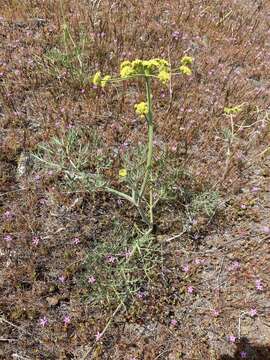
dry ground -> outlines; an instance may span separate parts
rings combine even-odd
[[[269,205],[270,174],[269,145],[270,124],[269,119],[270,1],[210,0],[184,1],[60,1],[0,0],[0,182],[1,186],[0,201],[0,359],[170,359],[270,359],[269,244],[270,238]],[[120,221],[128,229],[135,216],[128,205],[102,193],[93,196],[78,188],[70,190],[60,176],[41,169],[38,173],[25,162],[40,142],[46,142],[54,136],[64,136],[72,128],[96,129],[102,138],[103,153],[112,159],[113,167],[106,175],[118,186],[118,171],[121,160],[119,149],[129,148],[140,142],[145,130],[145,124],[134,116],[133,104],[142,99],[142,87],[135,83],[118,88],[94,89],[88,78],[99,69],[104,73],[116,73],[123,59],[163,57],[175,65],[185,53],[194,58],[193,74],[190,78],[179,77],[169,87],[154,86],[156,137],[157,146],[167,146],[172,162],[184,172],[179,188],[192,195],[173,204],[165,204],[156,214],[157,229],[154,240],[159,250],[155,254],[157,261],[152,280],[142,285],[141,291],[116,314],[100,341],[96,341],[96,334],[103,330],[117,306],[117,299],[92,302],[91,297],[94,288],[81,280],[87,269],[84,260],[100,242],[110,244],[114,226]],[[244,126],[233,141],[228,169],[225,173],[227,144],[226,137],[231,120],[223,114],[224,107],[242,105],[243,111],[235,117],[235,128]],[[198,195],[218,190],[220,198],[218,209],[209,217],[201,207],[192,208],[188,201]],[[72,39],[63,28],[64,24],[68,26]],[[70,322],[64,325],[64,316],[70,316]],[[40,320],[45,318],[49,322],[42,326]],[[192,216],[186,210],[193,209]]]

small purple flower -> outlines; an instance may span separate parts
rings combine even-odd
[[[137,295],[139,299],[143,299],[145,296],[145,292],[141,291],[140,290],[137,294]]]
[[[62,275],[60,276],[59,276],[58,280],[63,284],[65,281],[65,277],[66,276]]]
[[[177,320],[176,319],[172,319],[171,321],[171,325],[174,326],[178,325],[177,324]]]
[[[174,31],[172,34],[173,39],[178,40],[181,36],[180,32],[178,31]]]
[[[251,192],[257,192],[261,189],[258,187],[254,186],[251,188]]]
[[[256,289],[262,291],[263,290],[263,286],[260,279],[258,279],[255,281]]]
[[[251,317],[255,317],[257,315],[257,311],[256,308],[251,308],[253,309],[250,309],[249,313]]]
[[[94,276],[90,276],[88,279],[88,283],[93,284],[96,282],[96,278]]]
[[[85,93],[85,89],[82,88],[80,91],[80,93],[84,94]]]
[[[245,204],[241,204],[240,207],[242,209],[246,209],[246,205]]]
[[[7,210],[4,214],[4,218],[7,220],[11,220],[14,216],[14,213],[13,212],[8,210],[8,212]]]
[[[109,255],[108,257],[107,255],[106,261],[111,264],[114,264],[116,261],[116,257],[112,256],[113,255]]]
[[[44,327],[48,324],[48,320],[44,315],[44,317],[39,319],[39,324]]]
[[[40,239],[39,238],[35,236],[34,238],[33,236],[32,243],[33,245],[37,246],[39,243]]]
[[[190,294],[191,294],[195,291],[194,290],[193,286],[188,286],[187,288],[187,292]]]
[[[80,239],[78,238],[74,238],[72,242],[75,246],[76,245],[80,243]]]
[[[243,351],[240,352],[240,357],[243,358],[247,358],[247,352]]]
[[[186,264],[182,267],[182,271],[186,273],[189,271],[189,266],[190,265]]]
[[[102,333],[98,332],[97,333],[95,336],[96,337],[96,341],[99,341],[101,339],[102,335]]]
[[[261,229],[261,231],[267,234],[270,234],[270,227],[268,226],[263,226]]]
[[[71,320],[70,316],[67,315],[65,316],[63,322],[64,320],[64,325],[67,326],[71,321]]]
[[[12,236],[8,235],[7,234],[4,238],[5,241],[7,242],[11,242],[13,240]]]
[[[231,343],[235,343],[236,339],[237,338],[233,335],[230,335],[228,338],[229,342]]]
[[[172,152],[176,152],[177,150],[177,144],[173,144],[173,146],[172,144],[170,148]]]
[[[240,262],[238,261],[234,261],[229,269],[230,270],[238,270],[240,267]]]
[[[220,315],[220,311],[216,309],[213,309],[212,313],[214,317],[218,317]]]

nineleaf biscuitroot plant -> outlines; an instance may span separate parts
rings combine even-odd
[[[183,56],[176,70],[172,70],[171,66],[165,59],[136,60],[122,62],[119,76],[103,75],[99,71],[91,77],[92,84],[103,88],[108,85],[125,81],[135,81],[142,80],[145,85],[145,101],[135,104],[134,109],[137,115],[147,122],[147,146],[138,146],[135,152],[127,152],[123,159],[123,164],[118,172],[120,180],[129,191],[125,192],[112,186],[104,174],[112,165],[105,152],[101,151],[101,143],[96,132],[92,131],[87,135],[78,128],[73,128],[64,133],[62,137],[53,138],[49,144],[40,144],[38,151],[33,156],[45,167],[63,176],[70,186],[79,183],[89,191],[104,191],[112,194],[130,203],[137,211],[146,226],[143,230],[134,223],[132,231],[124,232],[121,237],[121,228],[117,225],[120,235],[116,233],[116,240],[110,244],[99,242],[95,251],[91,251],[87,262],[90,268],[91,282],[99,276],[103,277],[99,287],[96,283],[98,301],[104,297],[110,304],[110,297],[117,301],[118,305],[112,316],[100,334],[103,335],[113,318],[126,302],[127,298],[137,293],[140,289],[143,282],[150,278],[158,261],[152,235],[155,221],[154,210],[159,200],[172,198],[170,192],[172,181],[179,177],[179,169],[166,169],[167,161],[166,152],[160,154],[159,150],[154,154],[154,141],[155,123],[153,107],[152,81],[159,81],[164,85],[171,82],[171,77],[178,74],[191,75],[192,58],[188,56]],[[81,358],[86,359],[90,350]],[[104,267],[100,273],[100,266]]]
[[[157,78],[164,86],[170,81],[172,75],[176,75],[181,73],[190,76],[192,72],[190,66],[193,60],[190,56],[184,56],[180,61],[180,65],[176,70],[172,70],[171,66],[166,60],[157,58],[156,59],[127,61],[122,62],[120,68],[120,76],[114,77],[110,75],[102,76],[100,70],[92,77],[92,81],[95,86],[100,86],[103,88],[110,83],[142,79],[145,84],[145,92],[146,100],[135,105],[135,110],[136,114],[145,119],[147,123],[148,135],[144,174],[141,183],[131,187],[131,194],[125,193],[107,186],[106,185],[105,190],[118,196],[130,202],[138,211],[143,221],[147,224],[149,233],[152,233],[154,222],[154,215],[153,211],[157,201],[154,196],[155,186],[153,182],[153,151],[154,129],[153,102],[153,97],[152,93],[151,82]],[[124,168],[119,170],[119,176],[123,179],[128,179],[128,170]]]

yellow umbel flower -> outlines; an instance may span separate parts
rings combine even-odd
[[[135,104],[135,106],[134,106],[136,114],[141,115],[139,116],[144,117],[144,115],[148,113],[148,108],[146,103],[144,102],[140,102],[142,103]]]
[[[92,83],[97,86],[97,85],[101,85],[101,79],[102,81],[101,72],[99,71],[97,72],[96,72],[94,76],[92,78]]]
[[[235,115],[241,112],[242,110],[241,106],[237,106],[233,107],[224,107],[224,113],[227,115]]]
[[[191,65],[193,62],[193,58],[189,56],[186,55],[182,57],[181,62],[182,65]]]
[[[126,78],[133,75],[134,74],[134,70],[132,66],[132,63],[129,61],[125,61],[121,63],[120,68],[120,74],[121,78]]]
[[[121,63],[120,70],[120,74],[121,78],[126,78],[133,75],[141,75],[148,76],[157,74],[159,71],[159,73],[163,70],[168,72],[169,68],[169,64],[166,60],[157,58],[155,59],[145,60],[135,59],[135,60],[131,62],[129,61],[125,61]]]
[[[104,88],[111,79],[111,76],[109,75],[107,75],[103,77],[101,81],[101,87]]]
[[[119,176],[122,177],[126,177],[127,175],[127,171],[124,167],[123,169],[120,169],[119,172]]]
[[[166,70],[161,70],[158,75],[158,79],[164,84],[168,83],[168,82],[170,79],[170,73]]]
[[[181,65],[179,69],[181,73],[182,73],[189,76],[189,75],[193,74],[192,73],[191,69],[187,66],[185,65]]]

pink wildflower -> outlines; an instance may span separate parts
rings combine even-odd
[[[66,315],[68,316],[65,316],[63,322],[64,320],[64,325],[67,326],[71,321],[71,320],[70,316]]]
[[[176,40],[177,40],[181,37],[181,33],[179,31],[175,31],[172,33],[172,37]]]
[[[237,338],[233,335],[230,335],[228,338],[229,342],[231,343],[235,343],[236,339]]]
[[[270,227],[266,226],[264,226],[261,228],[262,232],[263,232],[267,234],[270,234]]]
[[[101,339],[102,335],[103,334],[99,332],[94,336],[96,337],[96,341],[99,341]]]
[[[140,290],[137,294],[138,298],[143,299],[145,296],[145,292],[141,291]]]
[[[112,263],[111,264],[115,263],[116,259],[117,258],[111,255],[107,256],[107,259],[106,259],[108,263]]]
[[[234,261],[230,268],[228,269],[231,270],[238,270],[240,267],[240,262],[238,261]]]
[[[254,185],[251,189],[251,192],[256,192],[260,190],[260,188],[255,186]]]
[[[177,150],[177,144],[173,144],[172,146],[171,144],[171,150],[172,152],[176,152]]]
[[[65,277],[66,276],[62,275],[58,278],[59,280],[62,284],[65,282]]]
[[[39,324],[44,327],[48,324],[48,320],[44,315],[44,317],[39,319]]]
[[[38,237],[33,237],[32,242],[33,245],[37,246],[38,245],[40,240],[39,239]]]
[[[96,282],[96,278],[94,276],[90,276],[88,279],[88,283],[93,284]]]
[[[5,219],[7,220],[11,220],[14,216],[13,212],[8,210],[8,212],[7,210],[4,214]]]
[[[212,313],[214,317],[218,317],[220,315],[220,311],[216,309],[213,309]]]
[[[194,288],[192,286],[188,286],[187,291],[190,295],[191,294],[194,292]]]
[[[256,308],[252,308],[252,310],[251,308],[249,313],[251,317],[255,317],[257,315],[257,311]]]
[[[171,321],[171,325],[174,326],[178,325],[177,324],[177,320],[176,319],[172,319]]]
[[[74,238],[73,240],[73,244],[75,244],[76,245],[80,243],[80,239],[78,238]]]
[[[255,281],[256,287],[256,289],[262,291],[263,289],[263,284],[262,286],[261,281],[262,280],[258,279]]]
[[[4,238],[5,241],[7,242],[11,242],[13,240],[12,236],[8,235],[7,234]]]
[[[182,271],[186,273],[189,271],[189,265],[187,264],[182,267]]]

